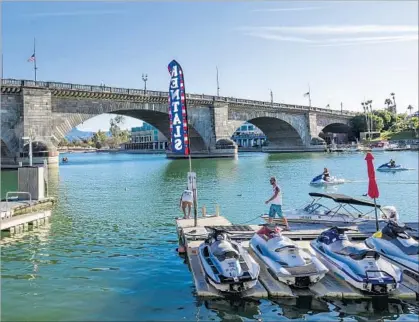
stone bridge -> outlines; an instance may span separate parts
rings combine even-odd
[[[118,114],[140,119],[154,126],[169,138],[168,92],[61,83],[23,80],[3,79],[1,90],[1,141],[3,157],[13,157],[22,153],[23,146],[22,137],[32,135],[35,141],[41,142],[53,155],[57,149],[58,144],[72,128],[95,116],[105,113]],[[191,150],[193,154],[205,151],[210,154],[227,143],[232,143],[231,138],[234,132],[242,123],[247,121],[259,127],[267,136],[270,149],[307,151],[315,149],[314,142],[321,132],[348,132],[349,119],[356,114],[348,111],[337,111],[313,107],[204,95],[186,94],[190,129]]]

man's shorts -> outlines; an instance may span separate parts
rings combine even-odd
[[[274,218],[276,213],[279,218],[283,218],[282,210],[282,206],[280,205],[275,204],[271,204],[269,212],[269,216],[270,218]]]

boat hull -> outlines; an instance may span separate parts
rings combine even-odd
[[[370,222],[375,222],[375,216],[370,216],[358,218],[343,214],[338,214],[334,216],[323,215],[315,213],[308,213],[303,210],[291,210],[289,211],[284,211],[283,213],[286,218],[288,222],[299,223],[314,223],[337,224],[356,224]],[[272,222],[279,223],[284,221],[280,218],[274,218]],[[268,223],[269,218],[268,214],[261,217]],[[384,219],[379,219],[379,221],[384,221]]]

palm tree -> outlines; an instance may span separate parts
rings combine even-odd
[[[387,110],[391,112],[391,110],[390,106],[392,103],[391,99],[387,98],[384,103],[387,105]]]
[[[409,115],[411,115],[411,111],[413,108],[412,104],[411,106],[410,104],[407,108],[409,111]]]
[[[369,127],[368,116],[367,112],[368,110],[367,106],[367,102],[362,102],[361,105],[362,105],[365,117],[366,129],[367,132],[370,132]]]
[[[396,108],[395,93],[393,92],[389,94],[392,96],[393,100],[393,113],[395,113],[396,115],[397,111],[396,113]]]

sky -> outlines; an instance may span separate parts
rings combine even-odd
[[[361,101],[372,99],[374,109],[384,108],[384,102],[391,92],[395,92],[398,111],[404,112],[409,104],[418,109],[418,1],[323,1],[314,1],[180,2],[31,2],[2,2],[2,41],[4,78],[34,79],[33,66],[27,59],[33,54],[33,38],[36,37],[37,74],[38,80],[98,85],[102,82],[109,86],[128,88],[143,88],[142,73],[148,74],[147,89],[167,91],[169,84],[168,63],[174,58],[184,67],[186,92],[216,95],[216,66],[219,71],[220,95],[225,96],[269,101],[271,89],[275,102],[308,105],[308,99],[302,95],[310,89],[313,106],[324,107],[329,104],[332,109],[340,109],[341,101],[345,110],[361,111]],[[84,122],[78,129],[87,131],[108,130],[110,115],[101,115]],[[127,118],[124,128],[141,125],[142,121]]]

